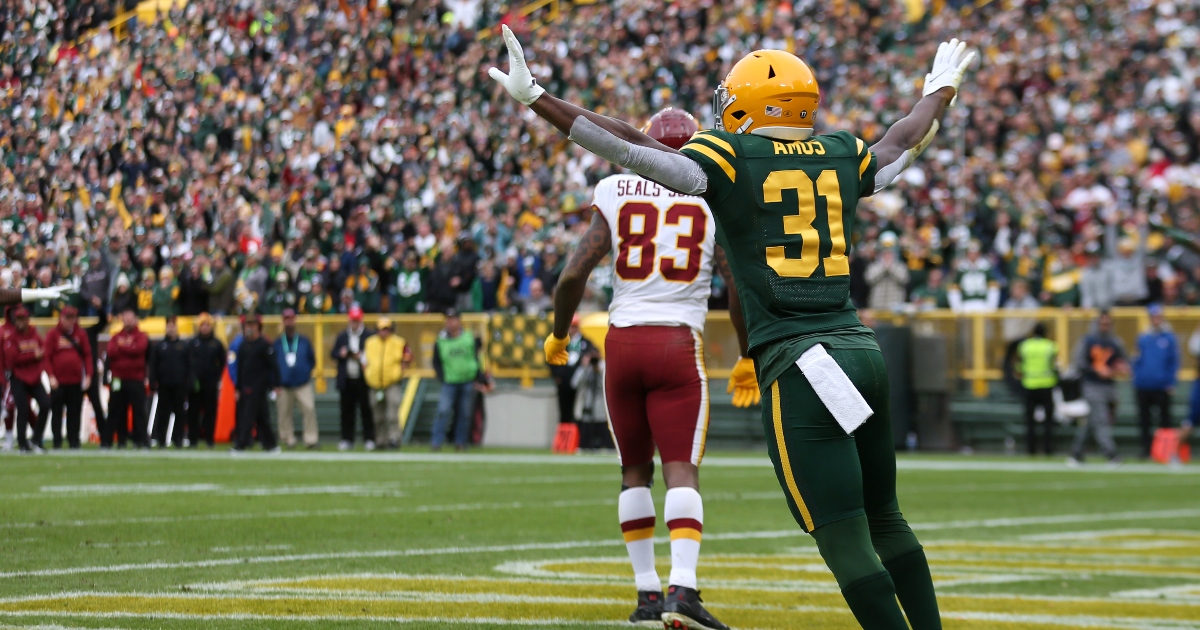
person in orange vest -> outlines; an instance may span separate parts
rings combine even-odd
[[[130,438],[136,448],[148,448],[146,393],[147,356],[150,344],[147,335],[138,328],[139,320],[134,306],[130,305],[121,313],[123,329],[111,337],[107,348],[108,366],[111,375],[109,409],[109,425],[106,430],[116,432],[118,448],[124,448]],[[129,434],[127,417],[131,409],[133,418],[133,434]],[[102,437],[102,448],[106,440]]]
[[[9,335],[4,339],[3,350],[5,365],[11,371],[10,385],[17,408],[17,439],[21,453],[42,453],[42,435],[50,408],[50,399],[41,383],[45,355],[43,341],[37,330],[29,325],[30,314],[24,305],[18,305],[13,312],[13,326]],[[29,441],[27,434],[31,417],[30,400],[37,400],[39,410],[33,429],[33,442]]]
[[[52,409],[52,425],[53,445],[55,449],[61,448],[63,440],[63,410],[66,410],[66,437],[69,448],[80,449],[80,425],[84,392],[89,388],[94,370],[94,364],[91,346],[86,333],[78,324],[78,308],[68,305],[60,313],[58,325],[46,333],[46,368],[50,376]]]

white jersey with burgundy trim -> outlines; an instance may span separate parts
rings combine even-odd
[[[609,309],[610,325],[621,327],[644,325],[686,325],[698,331],[703,331],[710,293],[715,242],[715,223],[708,205],[702,198],[675,193],[655,183],[635,175],[620,174],[606,178],[595,186],[593,207],[606,219],[612,236],[614,262],[613,299]]]

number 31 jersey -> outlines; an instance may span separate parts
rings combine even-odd
[[[749,335],[749,346],[764,385],[771,383],[807,348],[820,341],[834,347],[876,347],[873,335],[861,323],[849,298],[849,252],[858,200],[873,193],[876,160],[863,141],[844,131],[790,143],[760,136],[703,130],[695,135],[680,151],[700,165],[707,175],[708,189],[706,195],[719,228],[718,237],[733,273]]]
[[[618,327],[645,325],[686,325],[698,331],[703,330],[711,288],[715,227],[709,207],[702,198],[678,194],[636,175],[621,174],[607,177],[595,186],[593,207],[606,219],[612,238],[614,262],[613,299],[609,309],[610,325]]]

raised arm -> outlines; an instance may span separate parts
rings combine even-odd
[[[879,166],[877,171],[874,192],[878,192],[893,182],[900,173],[904,171],[929,144],[938,130],[946,108],[953,104],[967,67],[974,58],[974,53],[966,53],[966,44],[955,39],[940,45],[931,72],[926,76],[922,99],[917,104],[909,115],[892,125],[881,140],[871,147]]]
[[[602,116],[548,95],[532,76],[526,63],[521,45],[506,24],[502,29],[509,56],[509,73],[505,73],[496,68],[489,69],[489,75],[503,86],[513,98],[530,107],[538,115],[552,124],[579,145],[606,160],[629,169],[674,191],[691,195],[702,195],[708,190],[707,177],[699,165],[679,152],[660,143],[626,123]]]

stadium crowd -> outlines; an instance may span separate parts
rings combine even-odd
[[[149,24],[129,20],[118,35],[105,22],[89,37],[74,39],[115,3],[7,0],[0,5],[0,236],[3,240],[1,284],[31,286],[77,281],[82,314],[134,304],[141,315],[260,312],[345,313],[356,303],[368,312],[546,310],[563,260],[587,222],[590,186],[613,171],[504,98],[485,73],[505,53],[496,38],[476,38],[477,30],[505,21],[521,32],[527,25],[502,5],[474,0],[358,2],[303,0],[195,0]],[[994,2],[975,10],[949,5],[914,16],[904,4],[869,0],[826,2],[680,0],[665,6],[646,0],[621,0],[572,7],[561,19],[525,37],[536,75],[549,91],[635,123],[668,104],[696,113],[706,125],[711,91],[734,61],[751,48],[788,48],[812,64],[824,91],[819,130],[852,129],[870,143],[917,98],[935,43],[956,36],[979,48],[980,68],[934,145],[894,188],[873,198],[859,211],[852,294],[857,303],[879,308],[1145,304],[1200,304],[1200,161],[1200,11],[1194,1]],[[608,295],[606,273],[597,273],[583,308],[603,309]],[[52,316],[60,305],[34,304],[34,316]],[[715,277],[714,305],[721,306],[724,289]]]

